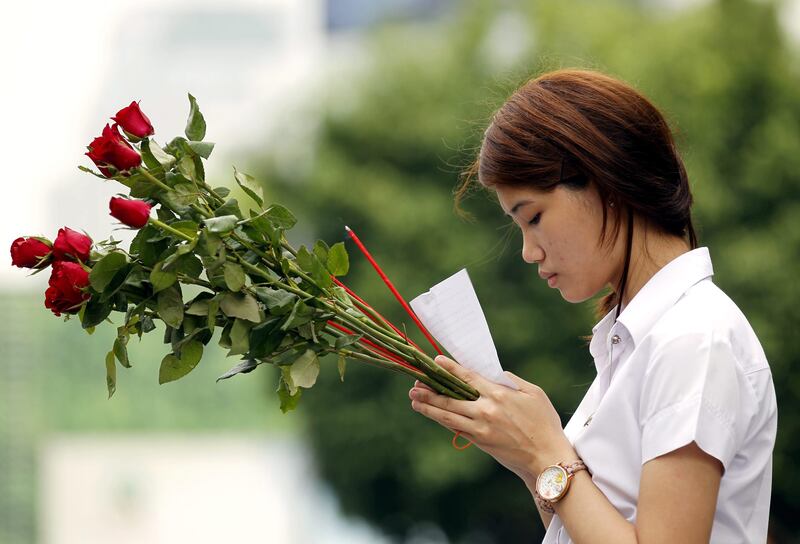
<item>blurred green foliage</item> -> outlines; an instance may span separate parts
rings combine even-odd
[[[782,543],[800,531],[800,467],[790,461],[800,453],[800,356],[791,339],[797,334],[800,285],[795,278],[800,262],[800,82],[797,59],[783,41],[773,3],[726,0],[676,12],[645,2],[580,1],[568,4],[551,0],[532,3],[464,3],[459,16],[445,26],[383,29],[368,45],[373,54],[363,75],[331,83],[330,105],[314,141],[306,143],[308,159],[281,166],[279,158],[258,160],[257,177],[267,180],[266,197],[287,205],[312,232],[294,232],[293,244],[320,237],[332,243],[343,238],[345,223],[352,227],[408,300],[466,265],[484,308],[504,367],[544,387],[566,421],[596,373],[584,339],[596,321],[590,304],[570,305],[545,286],[519,256],[520,240],[495,204],[481,195],[466,202],[477,222],[461,222],[452,212],[451,194],[460,168],[470,161],[491,113],[522,81],[547,69],[576,66],[599,69],[632,83],[662,108],[676,130],[695,194],[695,219],[702,245],[709,246],[715,266],[715,280],[745,312],[760,338],[772,366],[780,409],[779,435],[774,458],[772,533]],[[344,384],[339,384],[335,359],[329,359],[314,390],[305,396],[300,411],[309,419],[309,434],[322,474],[336,490],[347,513],[363,517],[400,538],[428,521],[441,525],[453,542],[532,542],[544,534],[532,501],[523,484],[476,448],[455,452],[448,431],[412,412],[406,395],[411,383],[395,375],[350,363]],[[352,266],[345,282],[393,321],[413,327],[371,268],[350,244]],[[528,44],[515,53],[514,44]]]

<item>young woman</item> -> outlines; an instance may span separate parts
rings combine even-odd
[[[544,390],[508,372],[520,390],[491,383],[442,356],[436,360],[482,392],[478,401],[457,401],[437,394],[418,382],[409,392],[413,409],[467,438],[521,478],[530,490],[546,528],[545,543],[750,543],[766,541],[771,487],[771,461],[777,426],[777,407],[770,369],[760,343],[742,312],[712,281],[713,270],[708,248],[698,246],[690,211],[692,199],[685,170],[664,117],[645,97],[623,82],[593,71],[562,70],[542,75],[519,88],[495,114],[485,134],[474,171],[480,183],[495,193],[502,209],[518,224],[523,236],[522,258],[538,266],[538,275],[572,304],[589,299],[609,285],[589,347],[598,374],[565,429]],[[468,188],[470,176],[458,192],[459,199]]]

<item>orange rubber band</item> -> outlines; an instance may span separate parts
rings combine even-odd
[[[464,450],[471,446],[473,443],[472,441],[468,441],[465,445],[461,446],[460,447],[457,443],[457,439],[461,436],[461,431],[457,431],[454,436],[452,440],[452,444],[455,449],[460,450]]]

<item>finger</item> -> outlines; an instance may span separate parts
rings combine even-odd
[[[483,389],[485,391],[497,385],[490,382],[477,373],[466,368],[455,361],[443,355],[439,355],[433,360],[442,367],[480,391]]]
[[[473,419],[479,416],[479,410],[475,402],[471,401],[458,400],[427,390],[419,388],[414,388],[408,393],[411,400],[432,405],[446,411],[452,412]]]
[[[470,419],[462,415],[453,412],[447,411],[433,405],[415,400],[412,403],[412,409],[454,432],[457,431],[466,432],[471,434],[475,423]]]
[[[532,392],[539,387],[517,376],[509,371],[505,371],[504,373],[519,387],[521,391]]]
[[[431,387],[418,380],[416,380],[414,384],[414,387],[422,388],[426,389],[430,391],[434,391]]]

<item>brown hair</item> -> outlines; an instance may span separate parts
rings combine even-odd
[[[698,246],[690,211],[692,198],[684,165],[675,145],[671,131],[662,114],[647,98],[626,83],[595,71],[572,69],[563,69],[543,74],[525,83],[495,112],[485,133],[477,159],[465,173],[463,182],[455,191],[456,210],[476,177],[483,187],[514,184],[551,192],[558,184],[574,190],[580,190],[593,183],[603,203],[613,203],[616,211],[611,242],[618,236],[622,217],[627,214],[628,230],[625,264],[619,288],[600,299],[596,309],[599,316],[603,316],[619,303],[626,284],[630,259],[633,218],[634,213],[666,233],[687,238],[692,250]],[[608,212],[604,205],[600,244],[605,242]]]

